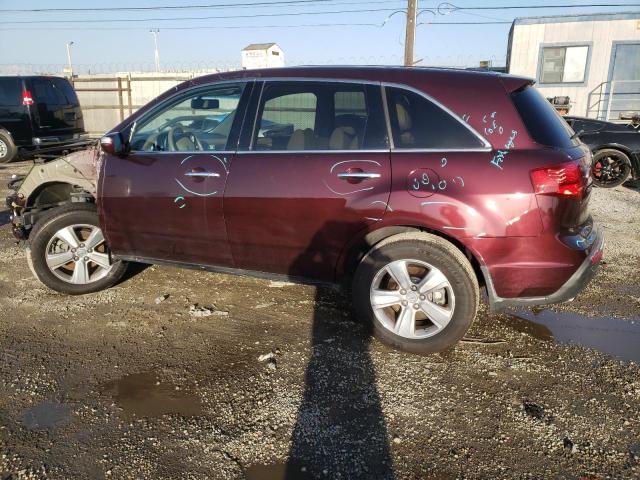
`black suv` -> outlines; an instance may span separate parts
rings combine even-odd
[[[19,156],[19,148],[30,150],[47,146],[63,145],[72,142],[85,133],[81,108],[75,92],[69,81],[65,78],[49,76],[14,76],[10,77],[0,77],[0,163],[10,162]]]

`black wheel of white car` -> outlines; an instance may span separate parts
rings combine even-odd
[[[30,236],[30,246],[27,253],[34,272],[40,281],[53,290],[68,294],[83,294],[98,291],[114,285],[122,276],[126,269],[126,263],[122,261],[114,261],[101,231],[95,205],[91,204],[72,204],[52,210],[38,222]]]
[[[11,136],[5,131],[0,131],[0,163],[7,163],[12,161],[17,155],[17,149],[12,140]]]
[[[353,300],[358,317],[373,327],[373,333],[383,342],[406,351],[421,353],[438,352],[452,346],[462,338],[474,320],[477,311],[479,298],[479,288],[472,266],[464,255],[451,243],[434,235],[423,233],[406,233],[391,237],[379,243],[363,258],[355,274],[353,288]]]

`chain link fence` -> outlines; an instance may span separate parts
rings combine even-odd
[[[153,62],[106,62],[87,64],[73,64],[73,74],[80,75],[131,74],[157,72]],[[403,57],[399,55],[382,56],[378,55],[368,56],[345,56],[322,60],[312,58],[288,59],[287,66],[315,65],[403,65]],[[203,74],[237,70],[242,68],[239,61],[202,61],[161,62],[160,73],[178,73]],[[68,64],[62,63],[43,64],[21,63],[0,64],[0,75],[61,75],[68,70]],[[428,66],[462,68],[479,67],[478,55],[437,56],[418,56],[417,66]],[[505,64],[505,57],[499,58],[494,56],[488,57],[492,65],[500,66]]]

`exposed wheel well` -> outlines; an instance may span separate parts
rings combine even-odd
[[[473,253],[458,240],[439,231],[420,226],[388,226],[368,233],[363,238],[350,248],[346,255],[343,264],[342,274],[344,286],[350,286],[351,280],[360,261],[374,246],[385,239],[397,234],[411,232],[426,232],[440,237],[448,241],[461,251],[467,258],[470,262],[472,266],[479,284],[482,288],[485,284],[484,276],[480,268],[480,263]]]
[[[51,182],[42,184],[35,189],[29,197],[27,201],[27,208],[46,208],[50,206],[55,206],[69,202],[77,201],[75,197],[81,197],[87,201],[95,201],[92,195],[79,187],[65,182]]]
[[[29,196],[24,208],[21,212],[21,222],[25,229],[26,237],[30,236],[30,232],[43,216],[53,208],[74,203],[95,203],[95,199],[92,194],[75,185],[63,182],[49,182],[38,186]]]

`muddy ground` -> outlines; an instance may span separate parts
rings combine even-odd
[[[519,319],[509,315],[489,315],[484,306],[465,341],[447,353],[420,357],[391,350],[372,339],[353,321],[346,302],[335,290],[163,267],[140,269],[114,289],[82,297],[67,297],[47,290],[32,277],[21,249],[14,242],[7,225],[0,227],[0,478],[102,479],[379,478],[544,478],[640,478],[640,284],[640,191],[621,187],[612,190],[595,189],[592,201],[593,214],[607,229],[606,263],[593,282],[574,302],[540,313],[522,312]],[[1,197],[10,172],[27,171],[28,163],[0,166]],[[208,307],[211,316],[195,316],[190,305]],[[8,222],[8,215],[0,209],[0,224]],[[271,353],[262,363],[257,357]]]

